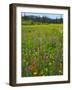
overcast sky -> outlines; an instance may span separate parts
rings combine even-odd
[[[48,13],[36,13],[26,12],[22,12],[21,15],[24,16],[24,15],[29,16],[31,15],[36,16],[40,16],[41,17],[45,16],[53,19],[60,18],[62,17],[63,19],[63,15],[62,14],[58,14]]]

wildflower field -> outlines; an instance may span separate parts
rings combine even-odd
[[[50,75],[48,76],[55,75],[62,75],[63,73],[63,58],[62,56],[63,52],[62,54],[63,50],[62,52],[63,46],[63,39],[62,26],[63,28],[62,24],[51,24],[47,25],[22,25],[22,48],[21,46],[22,50],[21,48],[22,52],[22,77],[35,76],[46,76]]]
[[[24,16],[22,17],[21,30],[21,72],[22,70],[21,75],[22,77],[26,77],[41,76],[48,76],[63,75],[63,25],[62,18],[54,19],[49,18],[45,16],[45,17],[40,16],[36,15],[38,16],[32,16],[34,15],[30,16],[31,15],[27,16],[26,16],[23,12]]]

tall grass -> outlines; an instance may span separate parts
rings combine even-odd
[[[21,43],[22,57],[21,55],[22,59],[22,77],[40,76],[45,76],[58,75],[62,75],[63,73],[63,25],[61,24],[56,24],[40,25],[23,25],[22,23],[22,31],[21,35],[22,35],[21,39]]]

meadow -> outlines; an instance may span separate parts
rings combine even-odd
[[[26,25],[22,24],[21,39],[21,49],[22,55],[21,53],[22,63],[21,64],[22,68],[21,66],[22,74],[21,72],[22,77],[26,77],[41,76],[48,76],[63,75],[63,24],[40,24],[30,25]]]

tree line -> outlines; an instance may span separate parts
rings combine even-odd
[[[63,22],[63,18],[61,18],[63,17],[54,19],[44,16],[43,17],[30,15],[31,16],[22,16],[22,21],[30,21],[32,25],[33,24],[37,23],[40,24],[45,24],[43,23],[50,24],[50,23],[57,24],[62,24]]]

